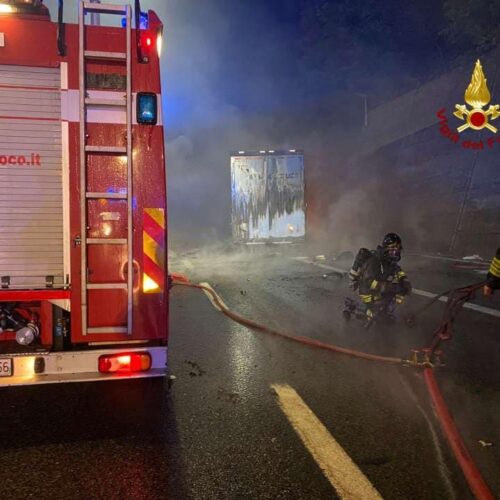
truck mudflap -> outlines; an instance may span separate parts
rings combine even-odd
[[[94,350],[63,352],[50,352],[8,355],[0,355],[0,362],[6,366],[10,364],[9,375],[4,372],[0,378],[0,388],[14,386],[74,382],[108,381],[138,378],[159,377],[167,375],[167,347],[152,347],[130,348],[124,347]],[[112,373],[100,373],[99,368],[99,360],[104,356],[126,357],[130,355],[142,353],[149,354],[151,361],[150,368],[144,371],[119,371]]]

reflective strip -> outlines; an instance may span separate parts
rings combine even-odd
[[[369,303],[373,302],[374,298],[374,296],[372,295],[368,295],[360,294],[359,296],[363,303]]]
[[[163,293],[165,285],[165,224],[164,209],[160,208],[148,208],[144,210],[143,219],[143,268],[144,272],[143,279],[143,289],[144,293]]]
[[[489,273],[498,278],[500,278],[500,259],[499,259],[495,257],[492,262],[489,269]]]
[[[377,280],[373,280],[370,286],[370,289],[374,290],[376,289],[378,285],[378,281]]]
[[[406,277],[406,273],[404,271],[400,271],[396,274],[396,278],[399,280],[400,280]]]

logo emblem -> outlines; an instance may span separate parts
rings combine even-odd
[[[466,105],[455,104],[456,111],[452,114],[458,118],[467,122],[456,129],[460,133],[469,128],[476,130],[481,130],[485,128],[495,133],[499,130],[488,122],[494,120],[500,116],[499,105],[490,105],[487,110],[482,110],[491,100],[491,95],[487,86],[487,82],[480,62],[478,58],[475,66],[470,83],[465,92],[464,98],[466,103],[470,105],[473,109],[469,109]]]

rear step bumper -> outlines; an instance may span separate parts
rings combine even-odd
[[[36,353],[9,355],[0,355],[1,359],[12,358],[12,376],[6,377],[0,377],[0,388],[12,386],[75,382],[106,381],[139,378],[158,377],[167,375],[167,347],[155,347],[129,348],[120,348],[80,351],[44,353]],[[105,355],[123,353],[134,353],[136,352],[148,352],[151,356],[152,362],[151,369],[145,372],[110,374],[103,374],[98,371],[98,360],[100,356]],[[35,363],[44,365],[44,372],[39,374],[35,374]],[[42,362],[39,358],[43,358]]]

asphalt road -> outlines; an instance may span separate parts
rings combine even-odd
[[[323,433],[320,447],[304,443],[272,386],[290,387],[357,466],[355,480],[364,476],[385,499],[473,498],[446,445],[434,415],[419,370],[365,361],[315,349],[247,329],[219,313],[201,291],[177,287],[172,291],[171,314],[170,368],[176,379],[170,391],[160,380],[3,389],[0,398],[0,498],[74,499],[324,499],[335,498],[339,480],[321,469],[339,466],[339,454],[328,455],[326,464],[317,456],[329,447]],[[219,256],[196,254],[174,258],[171,270],[187,272],[194,281],[208,281],[232,310],[279,330],[369,352],[407,358],[411,349],[427,345],[443,311],[443,304],[436,304],[410,331],[400,322],[390,326],[378,325],[366,332],[359,321],[344,322],[340,307],[347,292],[345,282],[327,270],[293,259],[282,251],[256,251],[251,253]],[[446,365],[435,374],[470,451],[495,494],[500,496],[500,428],[499,318],[464,309],[456,323],[453,338],[444,345]],[[472,272],[452,270],[448,263],[413,258],[406,266],[414,285],[431,292],[479,280]],[[411,297],[406,310],[425,304],[421,297]],[[500,297],[495,297],[483,305],[499,308]],[[481,446],[480,440],[493,446]]]

